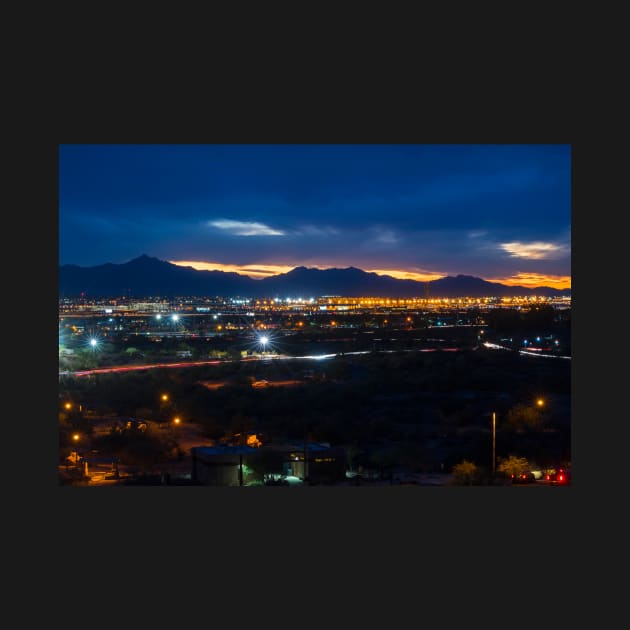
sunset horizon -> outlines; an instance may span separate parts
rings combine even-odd
[[[369,273],[374,273],[380,276],[388,276],[398,279],[428,282],[451,276],[462,275],[475,275],[463,272],[454,273],[422,272],[400,269],[373,269],[365,268],[356,264],[345,264],[335,263],[327,265],[308,263],[297,263],[288,265],[268,264],[267,263],[242,265],[203,261],[175,260],[168,260],[168,262],[177,266],[188,267],[201,271],[214,271],[233,272],[258,280],[280,274],[287,273],[298,267],[303,267],[322,270],[354,267]],[[509,286],[522,286],[528,288],[533,288],[545,286],[562,290],[571,288],[571,276],[555,276],[521,272],[511,276],[480,277],[485,281],[503,284]]]

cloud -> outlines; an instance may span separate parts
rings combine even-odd
[[[235,235],[244,236],[282,236],[286,234],[284,231],[274,229],[264,224],[256,222],[249,222],[224,219],[209,221],[208,225],[227,231]]]
[[[297,265],[291,265],[245,264],[227,264],[215,262],[179,260],[169,260],[170,263],[180,266],[191,267],[197,270],[213,271],[234,272],[256,279],[289,272]]]
[[[385,230],[377,236],[375,240],[381,243],[396,243],[398,239],[393,231],[389,230]]]
[[[297,230],[293,234],[297,236],[324,236],[324,237],[337,235],[341,232],[338,229],[327,225],[322,226],[308,225],[303,225]]]
[[[567,246],[542,241],[528,243],[514,242],[504,243],[500,244],[501,249],[509,253],[513,257],[523,258],[537,260],[553,258],[567,253]]]
[[[488,281],[501,283],[506,285],[521,286],[532,288],[543,286],[547,286],[560,289],[571,288],[571,275],[554,275],[532,272],[518,272],[508,277],[498,277],[486,278]]]
[[[384,226],[377,225],[369,228],[369,233],[372,235],[370,241],[372,243],[390,245],[398,242],[398,238],[394,230],[391,229]]]
[[[398,279],[404,279],[424,282],[438,279],[443,277],[448,274],[444,274],[429,272],[420,272],[404,270],[380,269],[366,269],[366,271],[378,274],[376,275],[389,276]]]

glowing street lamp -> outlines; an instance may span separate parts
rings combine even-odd
[[[180,424],[181,420],[179,417],[175,417],[173,421],[176,425]]]
[[[80,435],[78,433],[74,433],[72,436],[72,440],[75,445],[75,449],[74,454],[75,454],[74,463],[78,466],[79,462],[79,458],[78,445],[80,439]]]
[[[160,400],[158,412],[159,420],[160,423],[168,422],[168,411],[170,407],[172,411],[173,410],[171,406],[170,397],[168,393],[162,393],[160,396]]]
[[[264,354],[266,345],[267,344],[269,340],[267,336],[261,336],[259,340],[262,346],[263,352]]]
[[[539,407],[543,407],[544,405],[544,400],[541,398],[539,398],[538,400],[537,398],[536,405]]]

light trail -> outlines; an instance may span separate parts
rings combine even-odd
[[[519,354],[538,357],[566,359],[571,360],[572,356],[546,354],[538,352],[533,352],[525,350],[518,350]],[[514,349],[512,348],[484,341],[482,345],[490,349],[494,349],[503,350],[514,352]]]
[[[459,352],[461,348],[423,348],[419,349],[381,350],[371,350],[331,353],[327,354],[295,356],[281,355],[269,355],[258,357],[249,357],[238,359],[233,359],[151,364],[127,366],[119,366],[71,372],[72,371],[60,371],[58,376],[73,376],[77,377],[88,376],[97,374],[120,373],[153,369],[167,369],[182,368],[198,366],[217,365],[239,362],[261,361],[266,362],[272,360],[276,361],[285,360],[324,360],[339,357],[354,355],[377,354],[405,352]],[[571,359],[571,356],[551,355],[519,350],[520,354],[539,357],[552,358]],[[481,344],[487,348],[515,352],[512,348],[488,342]]]

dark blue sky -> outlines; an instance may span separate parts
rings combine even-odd
[[[571,157],[569,145],[61,145],[59,151],[59,264],[93,265],[125,262],[144,253],[164,260],[204,262],[237,266],[280,266],[358,267],[368,270],[405,271],[434,277],[462,273],[520,284],[551,284],[540,279],[570,284],[571,194]]]

